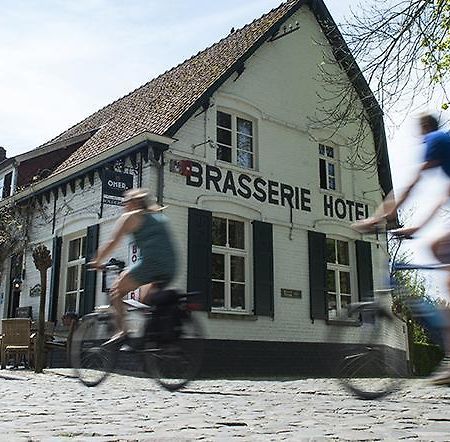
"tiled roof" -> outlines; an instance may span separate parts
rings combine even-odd
[[[298,9],[303,0],[289,0],[253,22],[234,32],[210,47],[109,105],[100,110],[61,134],[49,143],[61,141],[97,128],[97,132],[56,169],[55,174],[62,172],[81,163],[86,160],[100,154],[137,134],[147,131],[161,135],[168,135],[183,118],[201,104],[202,99],[217,83],[225,80],[236,68],[238,63],[247,57],[264,41],[275,31],[278,24]]]

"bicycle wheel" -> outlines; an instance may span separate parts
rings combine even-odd
[[[352,312],[351,319],[346,311],[335,325],[330,320],[328,342],[336,342],[336,351],[338,359],[338,376],[341,383],[350,393],[362,399],[376,399],[386,396],[400,388],[401,384],[401,378],[405,373],[406,365],[401,351],[386,344],[388,340],[393,340],[398,331],[398,327],[392,314],[384,307],[374,302],[352,304],[349,307]]]
[[[85,385],[91,387],[100,384],[109,374],[114,369],[116,358],[116,352],[114,348],[103,347],[100,345],[114,335],[116,329],[110,313],[104,314],[103,313],[90,315],[82,319],[79,326],[73,335],[72,348],[72,365],[80,381]]]
[[[182,388],[195,378],[201,366],[203,355],[204,345],[202,328],[198,320],[191,315],[181,320],[183,321],[176,327],[176,338],[152,348],[150,343],[145,351],[144,356],[145,369],[150,376],[155,378],[158,384],[170,391],[175,391]]]

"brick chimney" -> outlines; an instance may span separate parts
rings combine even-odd
[[[6,149],[4,147],[0,146],[0,163],[4,161],[6,158]]]

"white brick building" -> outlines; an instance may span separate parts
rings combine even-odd
[[[322,346],[337,313],[349,302],[369,295],[387,277],[385,238],[362,237],[349,227],[353,221],[367,217],[392,187],[381,112],[355,64],[347,75],[336,61],[335,74],[351,82],[367,107],[371,130],[360,148],[379,161],[372,174],[350,165],[348,159],[353,153],[348,141],[358,129],[357,123],[336,127],[311,128],[311,120],[319,107],[318,94],[323,87],[318,70],[325,56],[336,56],[345,45],[336,29],[324,33],[324,23],[333,23],[322,1],[289,1],[161,76],[97,112],[46,144],[63,150],[77,143],[77,147],[44,179],[11,197],[17,202],[36,201],[29,234],[31,245],[43,243],[52,251],[54,263],[51,269],[47,317],[55,321],[68,309],[83,313],[106,301],[100,274],[84,273],[84,262],[109,235],[120,208],[103,202],[102,181],[105,171],[121,168],[133,176],[134,186],[148,187],[155,199],[169,206],[167,210],[179,250],[180,271],[175,285],[190,290],[202,290],[205,302],[203,318],[208,334],[211,367],[272,364],[273,371],[292,366],[286,371],[327,372],[324,361],[330,361],[333,346]],[[38,297],[29,296],[39,281],[28,250],[23,261],[20,306],[32,306],[33,316],[37,316]],[[392,351],[405,352],[405,336],[400,322],[395,329],[386,330],[385,345]],[[11,314],[11,272],[5,272],[1,288],[4,295],[0,310],[3,318]],[[131,256],[130,244],[125,242],[114,257],[129,263]]]

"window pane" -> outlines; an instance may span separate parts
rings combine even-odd
[[[231,153],[231,148],[230,148],[226,146],[219,145],[217,151],[217,157],[220,161],[221,160],[231,163],[232,156]]]
[[[335,178],[329,177],[328,184],[328,188],[334,190],[336,190],[336,183]]]
[[[224,307],[224,283],[216,282],[212,282],[212,307],[214,307],[219,308]]]
[[[245,135],[239,134],[237,136],[237,148],[241,150],[246,150],[244,151],[252,152],[253,150],[253,138]]]
[[[78,239],[72,240],[69,242],[69,246],[68,261],[71,261],[79,259],[80,253],[80,245],[81,241],[79,237]]]
[[[67,272],[66,286],[66,290],[67,292],[72,291],[76,291],[78,288],[78,266],[74,266],[68,267]]]
[[[326,155],[331,158],[334,158],[334,149],[332,147],[328,146],[326,146]]]
[[[326,240],[326,258],[327,262],[331,263],[335,263],[336,261],[335,244],[335,240],[328,238]]]
[[[347,242],[338,240],[337,242],[338,256],[338,263],[341,264],[345,265],[349,265],[349,245]]]
[[[232,248],[241,249],[245,249],[244,227],[244,223],[239,221],[229,220],[229,246]]]
[[[231,115],[223,112],[218,111],[217,114],[217,125],[222,127],[231,129]]]
[[[85,266],[84,263],[81,267],[80,284],[80,290],[84,289],[85,271]]]
[[[241,133],[242,134],[250,135],[250,137],[253,133],[252,126],[252,122],[238,117],[237,120],[237,132]]]
[[[333,294],[328,294],[328,316],[329,318],[333,318],[337,316],[336,296]]]
[[[226,226],[227,220],[222,218],[213,217],[212,224],[212,244],[215,245],[222,246],[226,246]]]
[[[245,259],[244,257],[236,256],[231,256],[231,281],[234,282],[245,282]]]
[[[335,165],[331,163],[328,163],[328,175],[334,177],[335,175]]]
[[[321,144],[319,144],[319,154],[321,155],[325,155],[325,146]]]
[[[237,164],[242,167],[249,168],[253,168],[253,156],[252,154],[245,151],[239,151],[238,149],[237,154]]]
[[[351,294],[350,279],[350,273],[348,272],[343,272],[341,271],[339,275],[340,283],[340,293],[345,294]]]
[[[77,297],[75,293],[70,293],[72,294],[66,294],[65,301],[65,311],[68,312],[75,312],[77,311],[76,300]]]
[[[351,296],[341,296],[341,309],[343,310],[347,309],[351,302]]]
[[[327,282],[326,280],[327,285],[326,287],[329,292],[336,292],[336,286],[335,271],[331,270],[327,270]]]
[[[224,266],[225,264],[225,256],[221,254],[213,254],[212,269],[212,278],[215,279],[224,280],[225,278]]]
[[[231,307],[234,308],[240,308],[245,309],[245,285],[243,284],[237,284],[233,283],[232,285],[231,283]]]
[[[228,145],[226,146],[231,146],[232,142],[232,135],[231,131],[224,129],[217,128],[217,142],[223,144]]]

